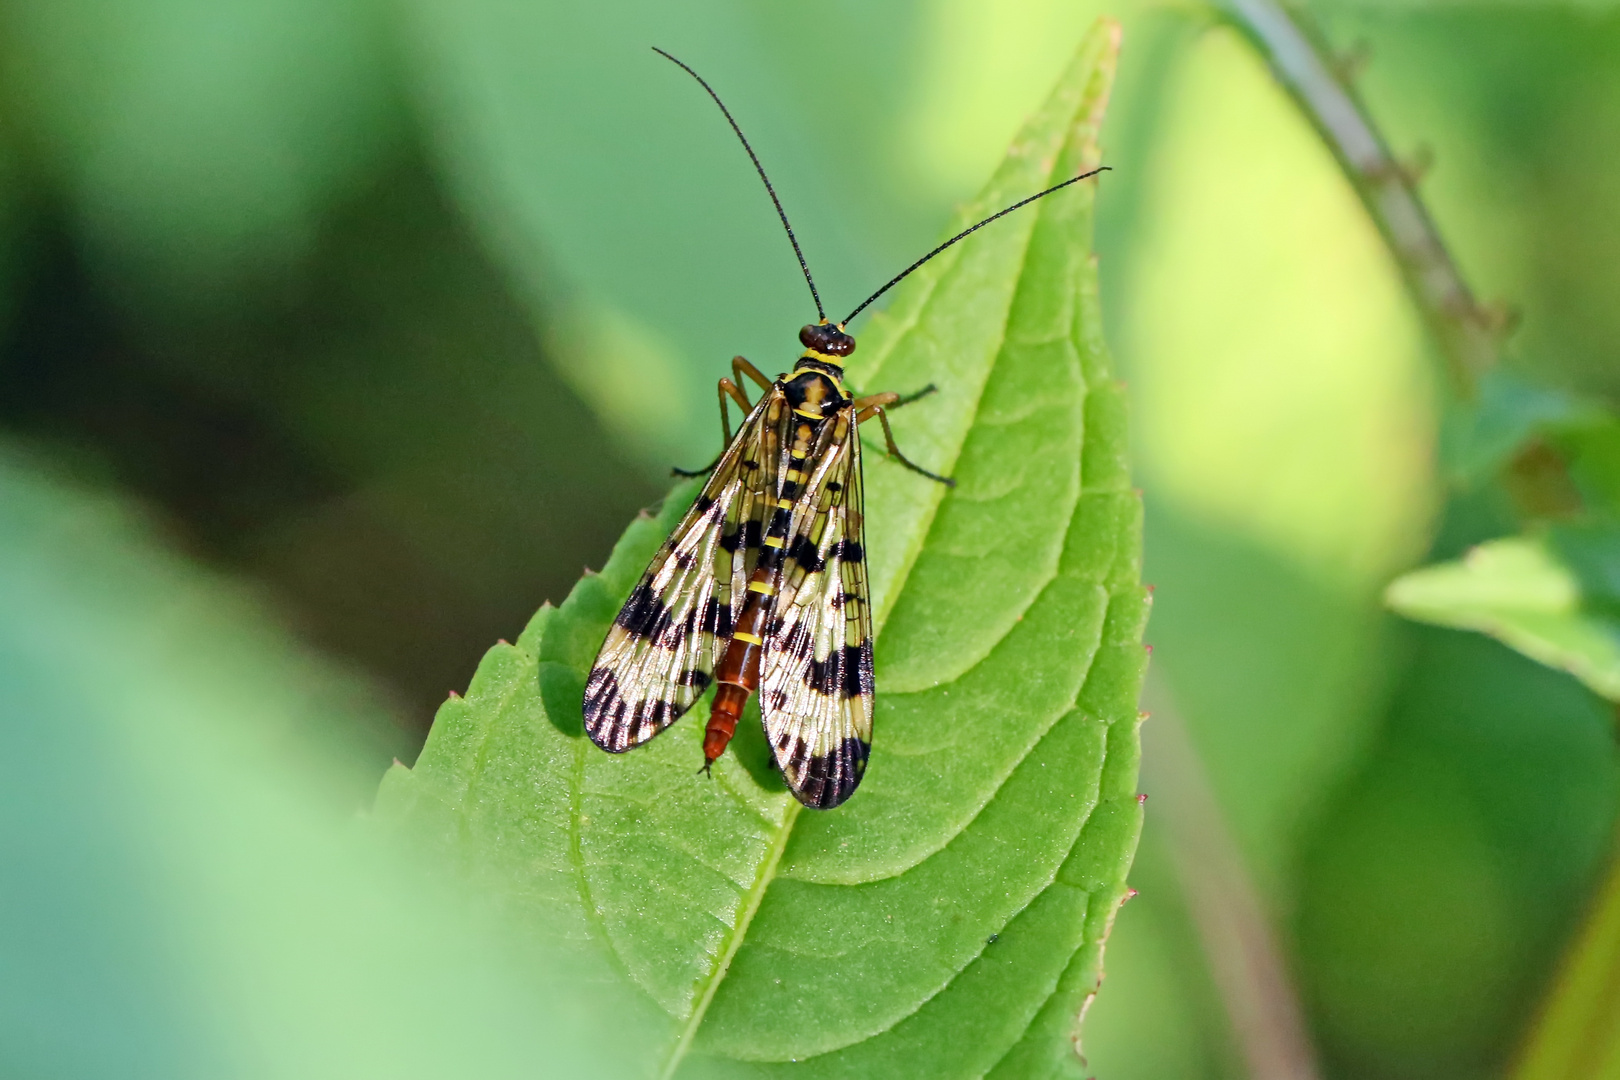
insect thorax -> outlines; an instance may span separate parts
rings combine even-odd
[[[818,419],[829,418],[851,398],[841,384],[842,367],[827,358],[812,354],[807,354],[798,361],[794,370],[782,387],[790,407],[802,417]]]

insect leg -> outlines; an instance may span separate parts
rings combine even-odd
[[[739,403],[745,415],[751,410],[752,405],[740,387],[729,378],[721,378],[717,387],[723,433],[723,440],[721,453],[712,463],[700,470],[685,470],[678,467],[672,467],[672,475],[684,477],[693,477],[707,474],[716,467],[732,439],[729,423],[728,396]],[[756,377],[763,377],[743,360]],[[741,357],[734,359],[734,370],[737,362]]]
[[[754,381],[764,390],[769,390],[773,387],[774,383],[763,375],[760,371],[745,358],[739,355],[734,357],[732,361],[732,376],[740,386],[741,378],[745,375]]]
[[[954,479],[938,475],[920,466],[906,458],[897,447],[889,423],[886,408],[891,408],[900,402],[899,395],[889,392],[857,399],[853,404],[857,411],[856,418],[857,424],[875,415],[880,421],[883,429],[888,455],[909,469],[952,488],[956,487]]]
[[[718,392],[723,431],[723,448],[730,445],[732,436],[729,424],[729,413],[727,405],[727,396],[738,402],[746,417],[752,406],[742,389],[730,379],[722,378],[718,385]]]
[[[724,455],[723,449],[721,455],[709,464],[698,470],[686,470],[679,467],[672,467],[671,472],[673,476],[688,478],[707,475],[715,469]]]
[[[937,391],[937,387],[931,383],[920,390],[911,394],[901,396],[886,407],[891,410],[909,404]]]

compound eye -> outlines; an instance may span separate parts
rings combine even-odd
[[[825,355],[843,357],[850,355],[855,349],[855,339],[834,326],[825,324],[808,324],[800,330],[800,341],[806,348]]]
[[[829,355],[845,357],[851,354],[855,349],[856,343],[853,337],[841,332],[834,330],[828,337],[821,351]]]

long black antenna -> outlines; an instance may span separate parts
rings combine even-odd
[[[806,261],[784,209],[756,154],[729,110],[711,86],[689,66],[674,56],[657,47],[653,47],[654,51],[676,64],[693,77],[707,92],[719,107],[726,119],[746,150],[774,205],[792,246],[812,295],[820,319],[825,322],[826,318],[824,309]]]
[[[1111,169],[1105,166],[1085,172],[1017,202],[971,226],[942,243],[902,271],[859,305],[838,325],[843,327],[853,320],[857,315],[891,288],[924,264],[951,246],[982,227],[1028,204],[1070,185]]]

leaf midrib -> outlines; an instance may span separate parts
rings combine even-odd
[[[746,904],[727,938],[721,956],[706,981],[701,995],[671,1052],[665,1068],[660,1074],[660,1080],[671,1080],[694,1040],[709,1007],[728,971],[730,964],[746,938],[748,929],[759,909],[769,885],[774,879],[793,827],[803,807],[795,799],[788,808],[748,896]]]
[[[724,951],[704,985],[703,992],[675,1044],[659,1080],[670,1080],[689,1050],[732,961],[746,939],[747,931],[774,876],[803,805],[792,800],[738,919],[726,941]],[[873,635],[876,640],[904,587],[926,542],[944,498],[943,491],[927,505],[926,517],[916,532],[917,539],[896,572],[894,585],[889,589],[886,610],[875,614]],[[1016,293],[1016,285],[1001,319],[990,363],[978,385],[969,421],[956,445],[951,464],[955,467],[972,429],[977,425],[983,398],[1007,342]],[[913,326],[936,295],[939,282],[957,266],[956,262],[928,282],[928,296],[916,306]],[[1018,281],[1027,267],[1029,248],[1040,218],[1038,214],[1022,236]],[[879,369],[905,331],[893,337],[877,365]],[[576,868],[581,880],[582,897],[589,903],[584,884],[582,862]],[[600,913],[590,904],[594,918],[600,920]]]

